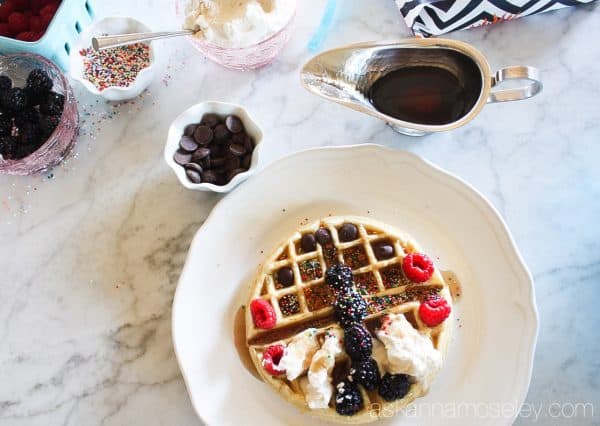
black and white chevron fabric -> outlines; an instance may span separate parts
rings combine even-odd
[[[569,6],[589,3],[594,0],[447,0],[395,0],[405,21],[415,34],[427,37],[438,35],[453,31],[496,23],[503,20],[508,20]]]

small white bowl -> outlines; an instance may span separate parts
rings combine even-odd
[[[213,101],[206,101],[192,106],[179,115],[172,123],[169,129],[167,140],[164,151],[164,157],[166,162],[175,173],[182,185],[188,189],[204,191],[211,191],[221,193],[229,192],[239,184],[255,173],[258,166],[260,145],[263,138],[263,133],[259,126],[253,120],[245,109],[239,105]],[[173,157],[179,146],[179,141],[184,133],[184,129],[187,125],[199,123],[202,117],[205,113],[215,113],[222,116],[231,115],[236,115],[242,120],[246,133],[253,138],[255,145],[249,169],[233,177],[232,180],[225,185],[219,185],[208,183],[192,183],[186,176],[185,169],[174,161]]]
[[[72,78],[80,82],[89,92],[102,97],[110,101],[116,102],[134,98],[140,95],[150,84],[155,74],[155,67],[157,60],[157,53],[152,44],[150,44],[150,65],[139,72],[133,83],[126,87],[111,86],[101,91],[84,76],[84,71],[83,58],[79,52],[83,49],[91,47],[91,41],[92,37],[106,34],[122,34],[144,32],[150,32],[151,30],[147,25],[135,19],[127,17],[107,17],[95,23],[84,31],[76,42],[72,45],[70,56],[70,73]]]

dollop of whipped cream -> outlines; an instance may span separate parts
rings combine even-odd
[[[388,314],[383,320],[381,328],[376,331],[377,338],[385,345],[387,360],[386,370],[393,374],[408,374],[428,387],[427,381],[432,372],[439,370],[443,361],[441,353],[434,348],[431,340],[413,327],[403,314]]]
[[[288,380],[294,380],[302,374],[307,371],[310,365],[314,354],[319,348],[319,344],[316,336],[317,330],[314,328],[309,328],[293,337],[285,349],[282,357],[278,365],[279,369],[286,371],[286,376]]]
[[[309,408],[316,409],[327,408],[333,392],[333,387],[331,374],[335,364],[336,357],[342,353],[342,334],[341,330],[332,329],[326,331],[322,346],[313,356],[308,372],[308,384],[306,387],[306,400]]]
[[[185,9],[185,16],[184,28],[196,32],[195,36],[222,47],[238,48],[250,46],[256,44],[282,29],[290,20],[295,11],[296,5],[296,0],[189,0]]]

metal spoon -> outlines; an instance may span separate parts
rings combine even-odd
[[[116,35],[98,36],[92,38],[92,46],[96,51],[121,46],[160,39],[167,38],[189,35],[193,35],[195,33],[190,30],[181,30],[183,31],[159,32],[154,32],[136,33]]]

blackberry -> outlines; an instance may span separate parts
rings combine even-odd
[[[16,148],[16,153],[15,151],[14,159],[22,159],[30,155],[34,152],[39,148],[39,145],[34,143],[35,144],[25,144],[19,143]]]
[[[16,114],[22,111],[26,108],[28,103],[28,99],[25,91],[19,88],[12,88],[3,93],[2,100],[2,106],[7,112],[11,113]]]
[[[5,115],[0,115],[0,136],[7,136],[11,135],[12,129],[12,119],[9,117]]]
[[[362,385],[367,390],[374,390],[379,386],[380,380],[380,374],[377,362],[372,358],[370,357],[364,360],[353,362],[350,372],[353,382]]]
[[[30,93],[32,97],[40,97],[47,94],[53,88],[53,83],[51,79],[45,71],[41,69],[33,69],[29,74],[27,78],[26,85],[26,90]]]
[[[334,303],[334,315],[336,319],[344,328],[349,326],[353,323],[359,323],[367,316],[367,305],[363,298],[357,293],[352,291],[348,293],[338,295]]]
[[[408,376],[404,374],[390,374],[388,373],[383,376],[379,389],[379,395],[387,401],[392,401],[403,398],[409,391],[410,387]]]
[[[328,285],[332,288],[337,291],[342,291],[351,289],[353,284],[353,279],[352,272],[351,268],[343,264],[335,264],[328,268],[325,274],[325,280]]]
[[[18,127],[18,136],[20,144],[25,145],[39,145],[40,139],[40,131],[38,123],[25,122]]]
[[[372,338],[368,331],[360,324],[355,323],[344,329],[344,345],[347,353],[351,359],[356,361],[365,360],[371,356],[372,352]]]
[[[18,126],[22,125],[25,123],[39,123],[40,117],[40,113],[34,108],[30,107],[19,113],[15,118],[15,124]]]
[[[356,384],[353,383],[347,380],[343,380],[337,384],[336,389],[335,404],[335,408],[338,414],[346,416],[354,415],[362,409],[364,404],[362,396]]]
[[[12,80],[7,76],[4,75],[0,76],[0,91],[2,91],[7,90],[12,88]]]
[[[40,126],[40,130],[44,138],[48,138],[53,132],[58,125],[60,121],[60,116],[54,115],[50,115],[48,116],[42,115],[39,122]]]
[[[63,110],[64,104],[64,95],[54,92],[50,92],[44,99],[40,104],[40,112],[46,115],[61,115]]]
[[[0,136],[0,155],[5,159],[15,159],[18,143],[15,137],[9,136]]]

